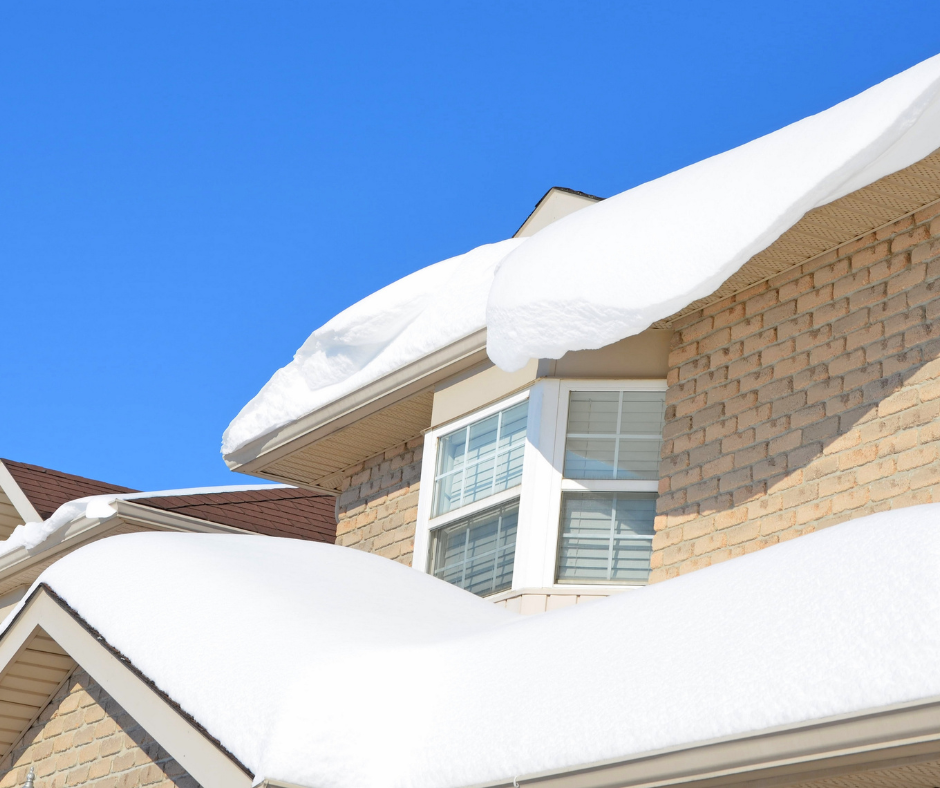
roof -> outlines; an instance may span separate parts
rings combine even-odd
[[[940,756],[940,503],[871,515],[631,593],[530,618],[509,613],[435,578],[369,554],[328,545],[260,537],[152,533],[113,537],[80,549],[49,568],[40,578],[84,623],[256,777],[300,786],[448,788],[475,785],[691,785],[705,773],[717,784],[744,783],[740,771],[800,766],[804,779],[846,755],[898,760],[914,742],[920,758]],[[7,621],[12,632],[28,611]]]
[[[296,488],[271,489],[147,498],[135,498],[134,503],[270,536],[281,536],[333,543],[336,533],[335,500],[333,496]]]
[[[5,459],[0,459],[23,492],[43,519],[48,519],[63,504],[76,499],[96,495],[109,494],[134,493],[138,490],[26,463]]]

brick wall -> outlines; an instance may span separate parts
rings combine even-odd
[[[689,316],[678,325],[671,352],[661,487],[651,581],[662,580],[829,525],[882,510],[940,500],[940,217],[940,206],[934,206]]]
[[[424,438],[419,438],[377,455],[347,470],[336,505],[337,529],[337,544],[367,551],[410,565],[412,561]]]
[[[155,788],[199,788],[197,784],[167,752],[153,739],[83,670],[78,669],[70,677],[16,747],[0,763],[0,788],[19,788],[25,784],[30,766],[35,768],[35,788],[62,788],[66,786],[86,786],[98,788],[135,788],[140,785]]]

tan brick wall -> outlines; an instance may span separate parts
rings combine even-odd
[[[934,206],[688,317],[678,324],[671,351],[661,488],[651,581],[658,581],[839,522],[878,511],[940,500],[940,218],[940,206]]]
[[[24,785],[31,765],[35,770],[35,788],[62,788],[74,786],[93,786],[97,788],[135,788],[140,785],[155,788],[199,788],[197,784],[169,754],[151,737],[83,670],[78,669],[70,677],[16,747],[0,763],[0,788],[16,788]]]
[[[371,552],[410,565],[412,561],[424,438],[419,438],[379,454],[347,470],[336,505],[337,527],[337,544]]]

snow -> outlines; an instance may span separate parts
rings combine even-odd
[[[749,259],[768,246],[809,212],[916,162],[940,147],[940,56],[936,56],[832,108],[732,150],[697,163],[577,212],[543,229],[505,259],[495,278],[487,309],[488,354],[497,365],[509,371],[520,368],[532,357],[560,358],[567,351],[603,347],[638,332],[714,291]]]
[[[513,239],[484,246],[427,267],[389,285],[342,312],[312,334],[293,357],[238,414],[224,433],[221,453],[228,455],[254,440],[408,364],[485,327],[486,304],[496,264],[523,241]]]
[[[46,541],[54,534],[60,533],[70,524],[82,518],[95,519],[106,519],[117,513],[111,505],[114,501],[174,496],[249,491],[288,487],[282,484],[268,484],[266,485],[248,485],[222,486],[117,494],[104,494],[76,499],[62,504],[47,520],[40,522],[29,522],[16,526],[8,538],[0,542],[0,557],[20,548],[33,550]]]
[[[256,536],[136,534],[101,540],[63,558],[39,577],[257,775],[316,788],[452,788],[631,755],[940,695],[940,503],[872,515],[630,593],[533,617],[517,616],[431,577],[379,557],[335,546]]]
[[[297,353],[240,412],[223,435],[222,453],[227,456],[286,425],[440,348],[486,327],[489,358],[508,372],[522,367],[531,358],[559,358],[568,351],[601,347],[637,333],[713,291],[752,256],[767,247],[811,209],[826,204],[920,160],[940,146],[940,59],[938,55],[828,110],[742,146],[637,187],[561,219],[531,237],[487,245],[416,272],[357,303],[314,332]]]

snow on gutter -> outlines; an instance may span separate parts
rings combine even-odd
[[[360,301],[315,331],[295,355],[238,414],[223,435],[222,452],[228,459],[280,429],[457,340],[486,329],[489,358],[506,371],[519,370],[530,358],[559,358],[568,351],[602,347],[639,332],[715,290],[755,254],[769,246],[805,214],[921,160],[940,147],[940,56],[936,56],[830,109],[740,147],[695,164],[564,217],[530,237],[485,246],[418,271]]]
[[[56,535],[63,535],[68,527],[83,520],[101,522],[115,516],[118,512],[114,505],[120,501],[166,497],[201,495],[230,492],[243,492],[282,488],[288,486],[281,484],[244,485],[189,488],[159,491],[88,496],[64,503],[46,520],[19,524],[5,541],[0,541],[0,559],[18,550],[28,553],[35,550]]]

